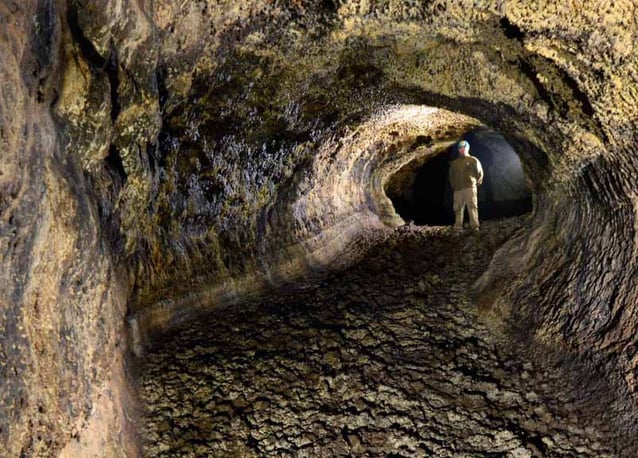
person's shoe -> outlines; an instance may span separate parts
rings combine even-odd
[[[480,231],[479,227],[472,227],[471,230],[472,233],[479,233]]]

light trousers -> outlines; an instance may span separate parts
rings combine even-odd
[[[454,227],[460,230],[463,226],[464,210],[467,205],[470,222],[470,228],[479,228],[478,207],[477,186],[468,188],[457,191],[454,191],[454,198],[453,207],[455,215],[455,222]]]

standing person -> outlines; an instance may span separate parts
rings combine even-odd
[[[479,231],[478,206],[477,187],[481,185],[483,180],[483,170],[481,164],[478,159],[469,154],[470,144],[465,140],[458,142],[458,157],[450,163],[449,179],[454,192],[454,200],[453,207],[455,215],[454,230],[463,230],[464,209],[467,204],[470,221],[470,228],[475,231]]]

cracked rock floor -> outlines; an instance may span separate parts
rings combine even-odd
[[[291,285],[240,306],[218,311],[164,337],[145,354],[138,379],[144,412],[142,433],[147,457],[321,457],[350,456],[373,457],[593,457],[622,456],[610,415],[601,407],[608,389],[603,383],[583,382],[581,375],[548,357],[531,357],[522,346],[490,331],[479,319],[467,290],[488,264],[493,253],[525,220],[519,218],[485,223],[479,235],[453,235],[448,228],[407,227],[374,233],[352,249],[368,253],[351,267]]]

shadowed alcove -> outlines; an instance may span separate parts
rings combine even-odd
[[[450,225],[455,221],[452,209],[453,192],[449,183],[448,176],[450,162],[456,158],[456,142],[434,155],[423,155],[408,163],[389,179],[385,187],[386,193],[393,203],[398,214],[407,222],[412,222],[418,225]],[[532,210],[532,195],[526,179],[521,161],[516,152],[500,133],[487,128],[482,128],[466,134],[462,138],[470,143],[470,154],[478,158],[484,170],[484,180],[478,194],[480,219],[487,220],[522,215]]]

